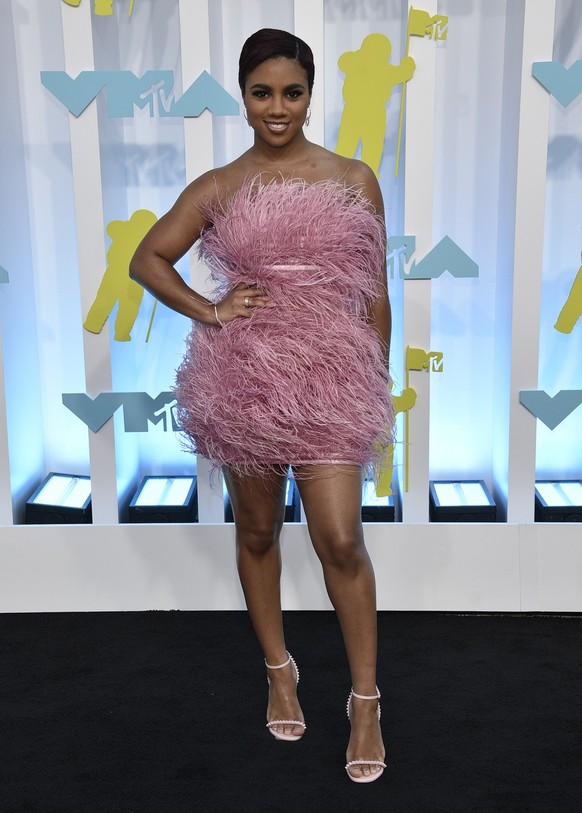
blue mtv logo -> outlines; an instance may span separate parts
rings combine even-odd
[[[148,106],[151,117],[197,117],[207,108],[214,115],[239,115],[239,104],[208,72],[204,70],[180,98],[175,98],[173,70],[151,70],[139,77],[131,71],[83,71],[74,79],[63,71],[41,71],[41,83],[77,118],[101,91],[105,90],[108,114],[112,117],[134,117],[135,106],[143,110]]]
[[[164,431],[179,431],[175,413],[177,402],[172,392],[164,391],[154,398],[145,392],[113,392],[99,393],[94,400],[84,393],[62,393],[62,403],[95,433],[112,418],[119,407],[123,407],[124,427],[126,432],[148,432],[151,424],[161,424]]]
[[[448,271],[454,278],[474,278],[479,276],[479,268],[477,263],[468,255],[448,236],[443,237],[420,261],[413,260],[408,271],[405,267],[405,263],[409,261],[416,249],[416,239],[414,235],[397,235],[388,237],[387,246],[387,270],[392,279],[397,268],[400,276],[404,280],[427,279],[436,279]]]
[[[567,69],[559,61],[541,62],[533,62],[532,75],[544,87],[565,107],[575,100],[582,91],[582,59],[578,59]]]

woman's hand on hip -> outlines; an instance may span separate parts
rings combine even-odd
[[[238,317],[251,318],[255,308],[276,307],[259,287],[241,284],[233,289],[219,302],[214,305],[215,313],[218,322],[224,324]]]

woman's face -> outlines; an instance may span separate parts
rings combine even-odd
[[[256,136],[272,146],[285,146],[302,130],[311,98],[308,88],[308,81],[306,72],[296,60],[283,57],[275,57],[263,62],[247,75],[243,100],[246,107],[249,124],[255,132]]]

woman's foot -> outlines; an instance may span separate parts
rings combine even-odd
[[[378,778],[383,773],[385,754],[380,725],[379,708],[379,693],[377,698],[373,695],[357,696],[352,692],[348,701],[348,714],[351,724],[351,732],[346,754],[346,770],[351,780],[358,782],[371,782]]]
[[[267,726],[270,732],[278,739],[293,741],[300,739],[303,735],[306,728],[302,711],[297,698],[297,686],[299,679],[298,669],[293,658],[289,655],[288,660],[279,665],[270,665],[265,662],[267,669],[267,677],[269,685],[269,695],[267,711]]]

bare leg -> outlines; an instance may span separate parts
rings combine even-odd
[[[354,692],[367,696],[376,694],[377,628],[375,582],[372,566],[364,544],[361,520],[361,472],[358,466],[337,465],[312,467],[298,472],[316,475],[303,479],[298,476],[298,483],[314,548],[322,564],[327,591],[338,617],[346,649]],[[377,703],[353,698],[351,706],[351,733],[347,751],[347,761],[358,759],[383,759],[385,754],[377,713]],[[368,766],[351,768],[354,776],[373,773],[378,769]]]
[[[263,477],[241,477],[225,468],[224,474],[232,505],[236,529],[237,566],[250,618],[267,663],[275,666],[284,663],[288,657],[285,644],[281,613],[280,590],[281,561],[279,539],[284,519],[286,477],[274,474]],[[297,699],[295,672],[291,664],[283,669],[268,669],[270,684],[267,720],[303,720],[303,715]],[[300,735],[304,730],[298,726],[277,727],[280,733]]]

